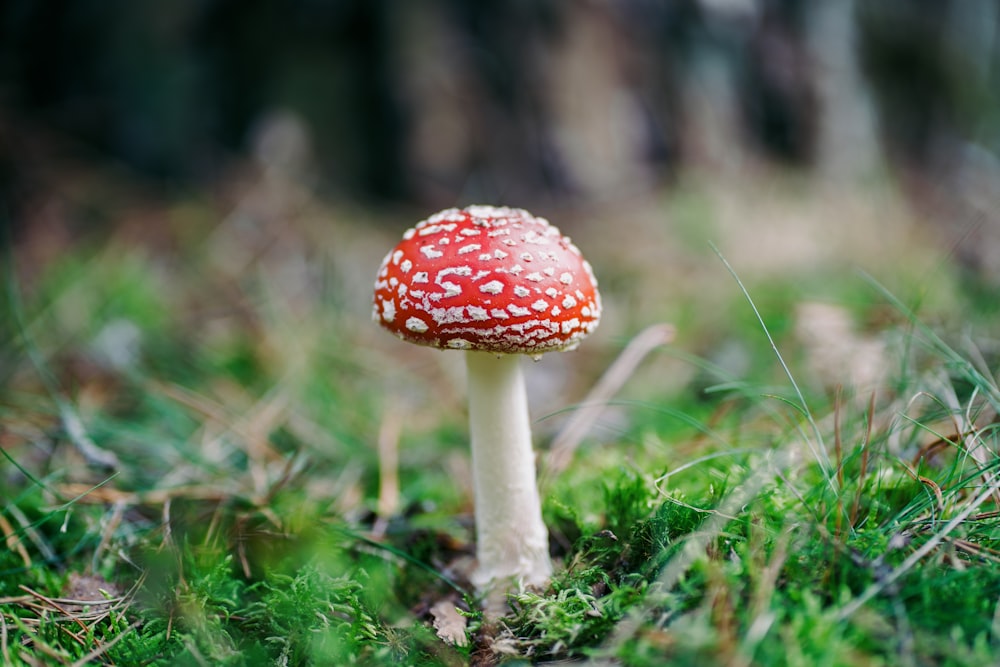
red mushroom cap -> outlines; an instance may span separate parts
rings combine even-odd
[[[572,242],[547,221],[520,209],[480,205],[440,211],[406,232],[401,242],[387,254],[378,272],[374,295],[373,320],[408,342],[443,348],[533,354],[574,348],[597,326],[602,305],[592,269]]]

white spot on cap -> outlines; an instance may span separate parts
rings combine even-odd
[[[481,249],[481,244],[469,244],[459,248],[457,251],[457,254],[465,254],[473,252]]]
[[[413,281],[411,281],[415,284],[422,283],[429,283],[429,273],[425,271],[421,271],[414,274]]]
[[[466,321],[465,310],[463,306],[455,306],[457,307],[439,308],[432,309],[430,313],[433,319],[439,324],[461,323]]]
[[[551,298],[555,298],[559,295],[557,294],[559,293],[557,289],[553,287],[550,287],[545,290],[545,294]]]
[[[502,309],[491,309],[490,314],[494,319],[509,319],[510,315],[506,311]]]
[[[525,297],[530,295],[530,290],[520,285],[514,286],[514,292],[516,296],[521,297]]]
[[[531,308],[538,312],[543,312],[548,309],[549,304],[545,300],[539,299],[532,304]]]
[[[558,306],[554,306],[551,311],[551,315],[555,317],[556,317],[562,312],[560,308]]]
[[[468,206],[465,210],[468,214],[475,217],[484,218],[491,218],[503,216],[508,213],[508,209],[491,205],[477,204]]]
[[[503,290],[504,284],[498,280],[494,280],[479,286],[480,291],[490,294],[496,295],[500,294]]]
[[[522,261],[529,262],[533,261],[533,257],[531,253],[527,252],[526,252],[519,254],[519,257]]]
[[[579,319],[575,318],[569,320],[561,322],[561,330],[563,334],[568,334],[574,329],[579,328],[581,324]]]
[[[530,315],[530,310],[526,308],[520,307],[514,304],[508,304],[507,309],[513,316],[517,317],[521,317],[525,316]]]
[[[577,301],[574,297],[570,295],[566,295],[562,302],[562,306],[567,309],[571,308],[577,305]]]
[[[471,305],[467,307],[469,316],[474,320],[479,321],[483,321],[489,319],[489,315],[486,309],[478,306],[471,306]]]
[[[396,309],[394,301],[390,299],[390,300],[382,299],[382,319],[387,322],[391,322],[395,319]]]
[[[441,269],[436,275],[435,282],[440,285],[443,278],[449,275],[456,275],[464,277],[468,277],[472,274],[472,270],[470,266],[459,266],[455,267],[448,267]]]
[[[460,295],[462,293],[462,289],[459,285],[449,281],[446,281],[440,284],[445,290],[444,297],[448,298]]]
[[[422,319],[415,317],[409,317],[405,324],[406,329],[415,333],[423,333],[428,330],[428,326]]]
[[[393,252],[392,256],[392,260],[393,265],[398,265],[404,254],[403,250],[398,249]]]
[[[460,231],[460,234],[467,236],[473,236],[478,235],[481,233],[479,229],[465,228]]]
[[[412,269],[413,263],[408,259],[402,261],[400,265],[400,269],[404,274],[409,272]]]
[[[509,256],[509,254],[501,249],[494,249],[493,256],[497,259],[503,259]]]
[[[572,274],[568,272],[565,272],[560,275],[560,282],[567,285],[572,284],[573,280]]]
[[[543,270],[543,272],[545,275],[550,277],[554,276],[556,270],[552,267],[548,267]]]
[[[544,280],[544,277],[539,272],[533,272],[525,276],[525,279],[534,282],[540,282]]]
[[[420,252],[428,259],[434,259],[442,257],[444,253],[435,249],[433,244],[428,245],[420,247]]]
[[[452,223],[453,224],[432,224],[422,228],[418,232],[420,236],[426,236],[436,234],[442,231],[453,231],[457,225]]]

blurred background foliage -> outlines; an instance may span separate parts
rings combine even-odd
[[[997,180],[1000,145],[1000,10],[992,0],[841,2],[790,0],[628,0],[573,2],[562,0],[182,0],[166,3],[143,0],[7,0],[0,9],[0,190],[16,211],[36,195],[55,151],[121,165],[147,186],[175,188],[211,184],[234,159],[252,154],[283,165],[332,196],[370,203],[401,203],[433,208],[464,201],[509,201],[541,207],[643,194],[689,167],[758,160],[829,177],[868,178],[886,164],[905,179],[914,194],[937,200],[974,186],[974,179]],[[970,242],[969,261],[983,262]]]

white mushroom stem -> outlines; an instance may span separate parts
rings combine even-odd
[[[541,514],[526,395],[519,355],[499,355],[483,352],[467,352],[467,366],[478,563],[471,582],[482,592],[501,591],[509,585],[545,585],[553,569],[548,554],[548,536]]]

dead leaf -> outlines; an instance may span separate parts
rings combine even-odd
[[[468,639],[466,634],[467,618],[459,612],[453,601],[447,600],[440,600],[431,607],[430,612],[433,618],[433,625],[438,636],[446,643],[453,646],[463,647],[468,644]]]

